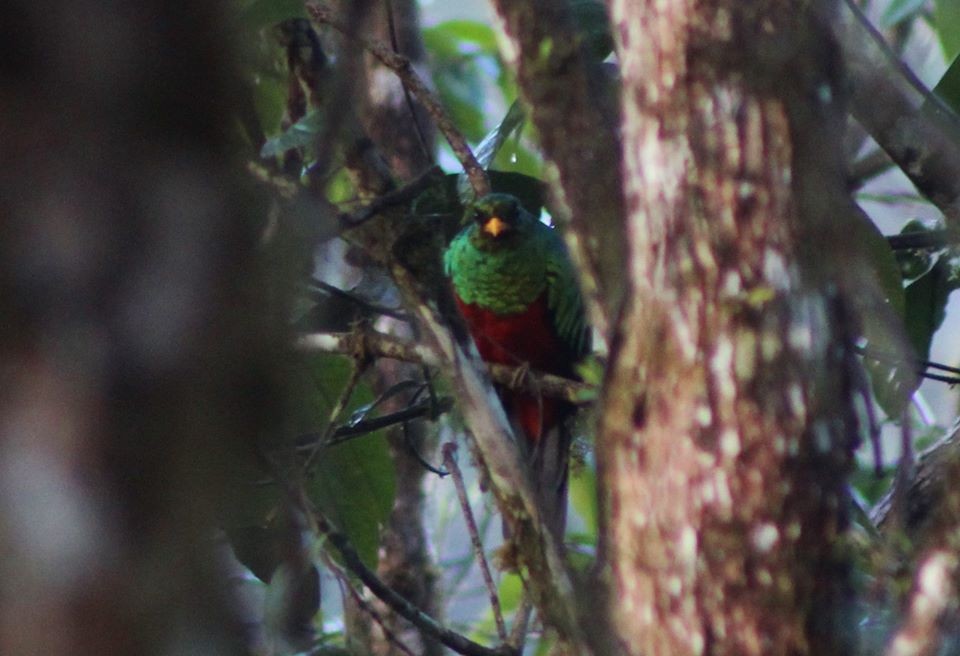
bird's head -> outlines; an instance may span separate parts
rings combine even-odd
[[[527,215],[516,197],[508,194],[496,193],[491,193],[475,201],[468,209],[468,218],[476,223],[478,230],[478,236],[485,241],[499,241],[507,239],[521,227]]]

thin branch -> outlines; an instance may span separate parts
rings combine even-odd
[[[529,624],[533,609],[532,603],[525,591],[522,596],[520,606],[515,615],[514,622],[507,643],[522,652]]]
[[[326,24],[355,40],[398,76],[404,85],[419,101],[433,118],[438,128],[448,142],[464,169],[477,196],[483,196],[490,192],[490,185],[486,173],[475,157],[466,140],[452,121],[437,97],[427,86],[414,69],[409,59],[393,51],[388,45],[360,37],[346,25],[338,20],[330,8],[320,3],[310,2],[306,6],[312,18],[320,24]]]
[[[892,250],[933,249],[941,249],[958,243],[958,235],[952,230],[931,230],[929,231],[907,233],[887,236],[886,239]]]
[[[348,301],[369,312],[391,317],[400,321],[409,322],[410,318],[404,313],[400,311],[373,303],[352,292],[347,291],[325,282],[315,277],[311,277],[309,285],[315,289],[311,289],[312,292],[318,292],[325,295],[338,297]]]
[[[848,176],[848,186],[851,191],[858,190],[873,178],[896,166],[887,153],[881,149],[877,149],[857,160],[850,166],[850,170]]]
[[[431,162],[436,162],[433,154],[427,144],[427,140],[420,125],[409,88],[405,84],[403,87],[405,100],[408,111],[410,114],[410,119],[418,139],[418,143],[425,160]],[[400,53],[399,41],[397,35],[396,25],[393,2],[390,0],[385,0],[385,6],[388,28],[392,50],[399,55]]]
[[[372,201],[353,214],[344,214],[339,217],[342,227],[350,228],[358,226],[386,209],[410,203],[424,191],[442,181],[444,176],[443,171],[434,165],[400,188],[375,197]]]
[[[352,585],[346,573],[329,555],[323,554],[323,560],[327,568],[335,575],[342,591],[345,587],[359,608],[368,614],[380,628],[388,642],[394,645],[409,656],[414,656],[413,652],[393,632],[386,624],[384,620],[373,606],[366,601]]]
[[[292,506],[302,512],[314,534],[327,540],[339,553],[344,564],[371,592],[400,615],[415,625],[424,633],[464,656],[522,656],[518,651],[507,645],[502,645],[496,648],[488,648],[444,627],[436,620],[404,598],[378,577],[376,573],[368,568],[347,536],[337,531],[325,516],[310,500],[302,484],[290,481],[269,457],[262,455],[263,466],[283,492]]]
[[[462,474],[454,455],[457,449],[457,444],[448,441],[442,448],[444,463],[447,469],[452,475],[457,494],[464,516],[471,541],[481,573],[488,590],[492,610],[500,639],[504,642],[508,642],[508,636],[496,587],[493,580],[466,491]]]
[[[900,357],[872,349],[858,346],[854,349],[862,355],[878,361],[901,366],[913,365],[916,374],[927,379],[954,385],[960,384],[960,368],[953,367],[926,360],[906,360]],[[958,375],[950,376],[927,373],[926,368],[935,369]]]
[[[403,423],[422,418],[434,419],[441,414],[448,412],[453,406],[453,399],[449,397],[441,397],[436,403],[426,400],[397,412],[347,425],[338,426],[330,437],[324,440],[324,434],[317,432],[300,435],[297,440],[297,450],[307,450],[315,448],[328,448],[349,441],[357,437],[370,434]]]
[[[425,633],[435,638],[451,649],[465,656],[520,656],[518,651],[507,645],[492,648],[486,647],[442,626],[434,619],[402,597],[385,583],[371,570],[365,565],[357,552],[346,536],[336,531],[323,515],[314,509],[312,514],[316,522],[319,534],[326,538],[339,553],[346,567],[378,598]]]
[[[524,375],[517,375],[524,372],[525,368],[494,364],[489,366],[490,377],[496,383],[506,388],[565,400],[574,404],[585,404],[591,402],[596,392],[594,386],[555,375],[531,371]],[[363,337],[365,349],[370,356],[382,357],[440,367],[440,360],[434,351],[422,343],[411,343],[380,333],[369,331]],[[355,336],[351,333],[312,333],[299,336],[295,343],[296,348],[306,352],[353,353]]]
[[[331,412],[323,437],[308,454],[303,466],[303,471],[308,472],[320,451],[320,445],[327,443],[335,431],[336,422],[340,415],[346,407],[361,376],[366,367],[360,357],[355,357],[350,376]],[[357,352],[355,346],[353,353]]]

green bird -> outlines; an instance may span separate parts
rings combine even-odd
[[[574,269],[561,236],[525,210],[513,195],[492,193],[474,202],[467,210],[468,225],[452,241],[444,255],[445,270],[452,283],[455,300],[467,324],[482,358],[487,362],[521,366],[566,377],[574,377],[574,366],[590,350],[590,334]],[[521,444],[548,526],[561,536],[565,525],[568,460],[571,437],[569,421],[576,408],[571,404],[541,395],[498,388],[498,393],[514,430],[522,437]]]

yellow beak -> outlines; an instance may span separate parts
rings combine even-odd
[[[495,237],[509,229],[509,225],[498,217],[495,216],[488,219],[483,223],[482,230],[487,233]]]

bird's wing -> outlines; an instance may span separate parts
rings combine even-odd
[[[590,331],[586,319],[584,306],[573,266],[564,243],[557,233],[544,226],[551,234],[546,238],[546,246],[547,304],[552,316],[557,334],[569,349],[575,361],[586,355],[590,349]]]

